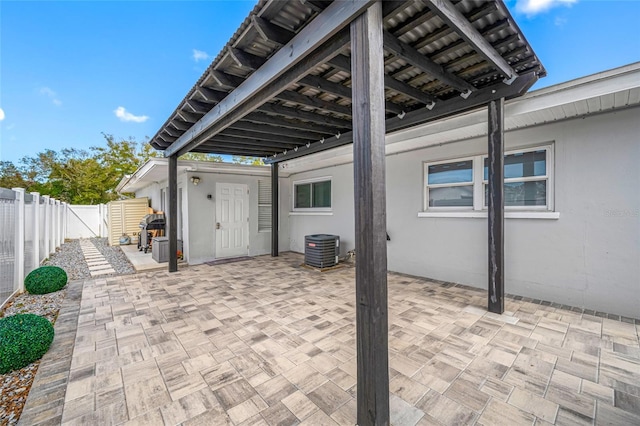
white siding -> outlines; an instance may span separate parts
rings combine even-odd
[[[638,108],[508,132],[506,136],[506,149],[554,143],[555,155],[555,210],[561,214],[559,220],[507,219],[505,225],[505,256],[506,292],[576,306],[640,318],[640,154]],[[475,139],[387,156],[387,166],[388,244],[388,264],[390,270],[486,288],[487,276],[487,219],[469,218],[417,218],[423,207],[423,162],[481,154],[486,152],[486,138]],[[354,248],[353,187],[353,165],[347,164],[291,175],[288,181],[289,190],[293,181],[322,176],[333,177],[333,214],[328,216],[290,215],[290,246],[293,251],[303,252],[304,235],[316,233],[340,234],[343,252]],[[292,209],[290,200],[284,213]]]

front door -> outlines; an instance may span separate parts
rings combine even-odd
[[[215,202],[216,208],[215,242],[216,252],[216,258],[230,257],[248,255],[248,187],[244,184],[238,184],[216,183],[216,198]]]

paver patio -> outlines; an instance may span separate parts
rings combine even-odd
[[[41,422],[70,424],[315,425],[356,424],[356,380],[354,268],[349,266],[323,273],[300,267],[302,256],[287,253],[279,258],[262,257],[237,263],[189,267],[172,274],[162,271],[84,281],[70,369],[56,356],[44,360],[31,393],[38,396],[57,388],[58,405],[50,398],[37,405],[30,396],[21,423],[30,424]],[[389,274],[389,337],[391,422],[395,425],[526,424],[640,424],[640,350],[638,321],[622,321],[523,300],[506,299],[504,316],[487,313],[485,291],[396,274]],[[70,306],[61,312],[64,327],[75,313]]]

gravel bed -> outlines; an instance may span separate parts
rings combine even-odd
[[[0,426],[13,426],[17,424],[38,368],[41,361],[36,361],[21,369],[5,374],[0,374]],[[17,296],[7,303],[0,312],[0,317],[14,315],[18,313],[31,313],[42,316],[54,324],[66,293],[66,287],[60,291],[43,295],[35,295],[24,293]],[[66,271],[69,281],[92,278],[78,240],[67,240],[57,251],[44,261],[43,265],[59,266]],[[113,267],[118,275],[135,273],[134,269],[120,248],[108,246],[106,238],[91,238],[91,241]]]
[[[43,265],[59,266],[66,271],[69,280],[75,280],[89,278],[91,277],[89,269],[86,262],[78,240],[67,240],[56,252],[43,262]]]
[[[109,246],[106,238],[91,238],[91,240],[96,247],[102,254],[105,258],[112,266],[116,272],[117,275],[134,274],[135,270],[132,265],[124,254],[119,246]]]

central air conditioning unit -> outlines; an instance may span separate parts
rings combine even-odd
[[[315,235],[309,235],[305,236],[305,265],[318,268],[326,268],[338,265],[340,240],[339,236],[324,234],[317,234]]]

